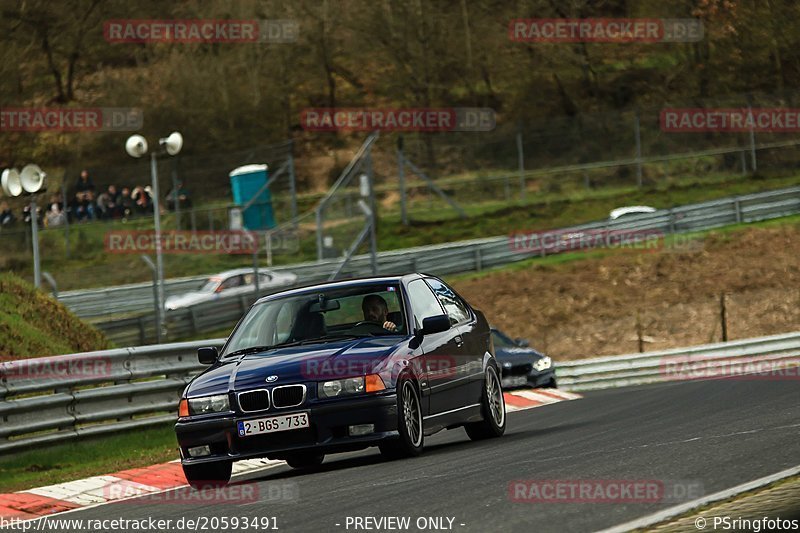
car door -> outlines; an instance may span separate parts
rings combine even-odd
[[[421,361],[421,370],[424,379],[420,383],[422,391],[423,406],[428,408],[422,412],[428,412],[430,416],[443,412],[451,408],[448,399],[448,392],[452,387],[453,377],[452,370],[454,358],[453,354],[457,347],[458,329],[452,328],[446,331],[422,336],[419,347],[422,352]],[[407,287],[413,315],[413,323],[408,325],[410,330],[421,330],[424,318],[445,314],[441,304],[425,281],[421,279],[410,281]]]
[[[456,365],[456,379],[454,391],[459,397],[455,401],[471,403],[480,398],[483,381],[483,360],[485,344],[478,329],[478,323],[475,315],[466,303],[446,284],[437,278],[426,278],[426,280],[448,315],[454,328],[459,332],[456,338],[457,349],[454,353]]]

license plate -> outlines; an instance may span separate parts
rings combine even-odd
[[[527,385],[528,381],[527,380],[527,376],[510,376],[502,379],[502,385],[506,387],[510,387]]]
[[[249,436],[262,434],[279,432],[310,427],[309,417],[307,412],[303,412],[242,421],[238,421],[238,432],[239,436]]]

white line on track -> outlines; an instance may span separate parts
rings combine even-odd
[[[727,499],[749,491],[769,485],[777,481],[800,474],[800,465],[789,469],[752,481],[679,505],[657,512],[647,516],[600,531],[597,533],[622,533],[651,526],[687,513],[708,504]]]

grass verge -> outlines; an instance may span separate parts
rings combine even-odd
[[[0,491],[5,493],[80,479],[91,476],[108,474],[127,469],[148,466],[179,458],[174,430],[171,424],[103,437],[69,442],[45,448],[26,451],[0,458]]]

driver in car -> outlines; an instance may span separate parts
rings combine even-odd
[[[396,332],[397,328],[396,324],[387,320],[388,310],[388,306],[383,297],[375,294],[371,294],[364,297],[362,301],[362,309],[365,320],[375,322],[382,325],[383,328],[389,331]]]

